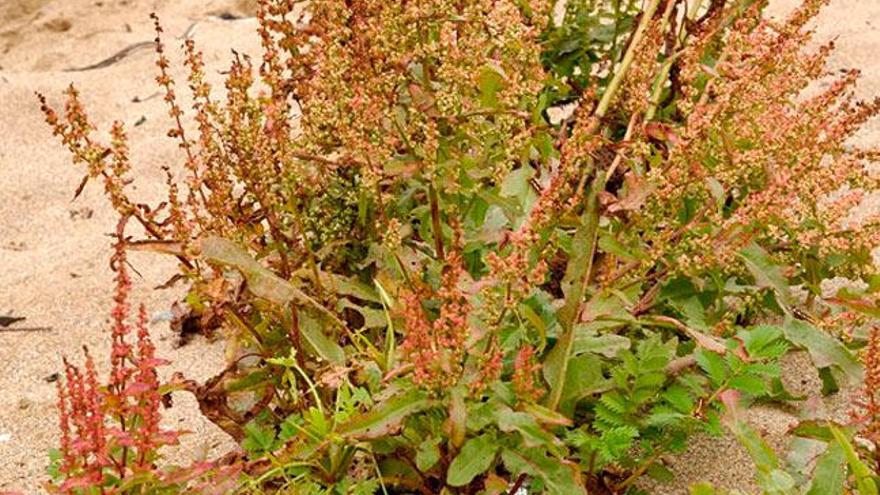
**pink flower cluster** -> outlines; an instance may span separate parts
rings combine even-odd
[[[79,489],[106,485],[110,478],[123,479],[156,469],[157,449],[163,446],[177,443],[179,432],[162,429],[160,407],[162,400],[156,368],[168,362],[155,357],[155,349],[148,332],[146,310],[140,305],[136,325],[136,343],[132,346],[126,338],[132,329],[127,322],[130,315],[128,300],[131,284],[126,268],[124,218],[118,225],[113,265],[116,271],[116,291],[111,325],[112,347],[110,359],[111,371],[106,385],[100,384],[91,354],[84,347],[86,359],[84,370],[64,359],[66,384],[58,384],[58,404],[61,434],[61,465],[59,471],[64,477],[64,482],[50,488],[59,493],[76,493]]]
[[[453,252],[448,255],[439,290],[434,290],[425,288],[415,291],[406,291],[399,296],[403,307],[403,316],[405,321],[406,337],[400,347],[406,359],[413,365],[413,380],[420,385],[438,389],[454,383],[461,372],[466,351],[466,341],[469,335],[468,318],[471,308],[466,295],[458,286],[465,272],[460,254]],[[431,320],[422,305],[422,301],[431,299],[440,300],[439,316]]]

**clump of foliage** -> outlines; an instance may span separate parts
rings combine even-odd
[[[116,272],[116,288],[112,313],[110,367],[107,383],[99,383],[95,364],[88,349],[84,348],[86,359],[84,370],[64,360],[66,383],[57,382],[61,437],[61,447],[52,453],[53,462],[50,471],[54,479],[47,487],[52,493],[144,493],[149,492],[176,493],[191,491],[199,493],[223,493],[235,485],[236,467],[222,468],[210,462],[197,463],[185,468],[159,467],[160,447],[177,444],[181,432],[162,428],[160,405],[168,400],[158,378],[157,368],[168,362],[155,356],[155,348],[149,336],[145,307],[140,305],[134,326],[129,322],[130,310],[128,299],[131,283],[127,270],[123,218],[117,229],[117,240],[111,265]],[[136,337],[136,342],[130,342],[132,332]]]
[[[116,210],[144,226],[140,247],[173,254],[192,288],[186,302],[203,321],[222,320],[233,362],[206,385],[188,384],[206,416],[239,441],[247,453],[239,492],[318,493],[501,493],[635,493],[641,476],[668,477],[663,456],[683,451],[691,434],[732,429],[756,455],[759,485],[768,493],[795,493],[799,487],[825,483],[828,466],[849,470],[826,493],[842,493],[846,486],[876,494],[876,474],[864,474],[866,442],[876,448],[876,376],[865,415],[849,426],[822,422],[810,445],[822,458],[789,473],[736,413],[745,403],[794,400],[781,383],[779,359],[792,348],[807,349],[831,392],[841,380],[857,384],[865,374],[855,354],[877,309],[877,274],[870,255],[880,236],[876,218],[856,224],[847,212],[879,184],[864,163],[878,154],[844,145],[880,105],[852,98],[857,72],[846,72],[808,98],[801,95],[822,77],[830,46],[808,52],[808,24],[825,1],[807,0],[782,23],[762,18],[763,1],[742,0],[617,2],[570,2],[557,24],[550,1],[330,0],[301,5],[278,0],[262,2],[258,28],[265,54],[256,69],[249,58],[235,56],[221,98],[207,84],[201,55],[191,40],[185,43],[194,122],[183,119],[161,40],[157,38],[160,76],[188,174],[180,185],[168,173],[168,200],[154,208],[128,198],[130,168],[123,126],[114,123],[110,145],[99,143],[73,88],[61,117],[42,99],[48,121],[92,179],[101,179]],[[839,276],[860,280],[866,288],[823,294],[822,281]],[[866,352],[869,368],[876,369],[876,334]],[[560,121],[550,118],[563,104],[575,109]]]

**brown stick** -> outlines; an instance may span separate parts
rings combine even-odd
[[[508,495],[515,495],[522,486],[527,476],[524,472],[517,479],[511,488],[508,492]]]
[[[87,66],[64,69],[64,72],[78,72],[94,70],[110,66],[120,61],[137,50],[149,47],[153,45],[153,41],[144,41],[129,45],[111,56],[96,63]]]

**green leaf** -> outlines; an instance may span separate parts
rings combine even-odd
[[[531,197],[532,201],[537,195],[534,191],[530,181],[535,174],[535,170],[530,166],[526,165],[513,170],[504,178],[500,186],[500,194],[502,197],[515,198],[520,202],[520,206],[525,208],[527,202]]]
[[[787,390],[781,378],[777,376],[770,379],[769,386],[768,398],[773,401],[777,402],[790,401],[802,401],[807,399],[807,395],[794,395]]]
[[[829,424],[829,428],[837,443],[842,449],[848,463],[851,471],[856,481],[856,485],[859,495],[878,495],[878,487],[873,478],[872,471],[859,457],[854,447],[850,441],[842,431],[834,425]]]
[[[550,457],[541,449],[504,449],[501,454],[505,467],[514,475],[526,474],[544,481],[546,495],[588,495],[581,480],[576,466],[562,462],[556,458]]]
[[[778,457],[773,449],[753,428],[740,418],[741,412],[736,409],[735,402],[728,400],[725,415],[725,423],[740,443],[746,448],[756,467],[756,476],[758,484],[766,495],[794,495],[796,486],[794,480],[791,475],[781,469]]]
[[[224,387],[226,392],[238,392],[265,386],[271,376],[267,371],[261,370],[250,373],[238,379],[229,381]],[[271,361],[271,360],[266,360],[271,364],[278,364]]]
[[[393,301],[377,279],[373,281],[379,294],[383,308],[383,312],[387,326],[386,325],[385,348],[384,350],[385,356],[384,362],[386,371],[394,368],[395,364],[396,344],[395,331],[390,309],[393,305]]]
[[[804,321],[788,318],[784,324],[782,329],[787,340],[797,346],[806,349],[810,355],[815,366],[819,368],[833,367],[844,375],[851,384],[860,383],[863,378],[863,370],[857,357],[852,354],[840,341],[823,331]]]
[[[486,214],[486,219],[482,227],[483,234],[478,238],[486,242],[495,242],[499,241],[502,234],[501,230],[508,222],[513,223],[517,221],[524,213],[520,204],[515,198],[508,197],[504,197],[499,194],[486,190],[480,190],[475,195],[490,206]]]
[[[300,330],[307,347],[319,357],[335,365],[344,365],[346,361],[344,350],[335,342],[324,334],[321,326],[318,320],[314,319],[305,312],[299,312]]]
[[[369,411],[354,417],[340,426],[338,430],[343,435],[356,438],[377,438],[388,434],[399,426],[402,421],[409,415],[429,408],[432,404],[427,393],[417,389],[413,389],[403,394],[398,395],[384,402],[380,403]]]
[[[723,358],[719,355],[713,352],[702,349],[698,349],[694,354],[696,360],[701,369],[706,372],[715,387],[719,385],[727,378],[727,367]]]
[[[558,410],[563,414],[570,414],[573,410],[577,401],[592,394],[605,391],[609,388],[609,380],[604,377],[602,371],[602,361],[595,356],[590,354],[585,354],[571,358],[567,368],[564,388],[560,398]],[[544,377],[549,381],[556,369],[557,363],[553,361],[547,360],[543,369]]]
[[[823,442],[806,438],[794,436],[788,441],[787,450],[785,461],[786,470],[791,473],[797,473],[800,477],[799,482],[806,487],[809,483],[809,480],[816,465],[817,459],[827,450],[828,446],[827,442]]]
[[[737,390],[756,396],[762,396],[768,394],[768,389],[764,381],[757,377],[749,375],[740,375],[731,378],[728,384],[730,388]]]
[[[458,487],[467,485],[477,476],[485,472],[493,463],[499,447],[493,435],[486,434],[472,438],[465,442],[458,454],[451,463],[447,472],[447,484]]]
[[[747,331],[738,332],[737,336],[742,340],[749,356],[753,358],[760,358],[769,359],[781,357],[787,349],[779,339],[783,336],[782,330],[775,326],[769,325],[760,325],[754,327]]]
[[[790,433],[796,436],[826,442],[831,442],[834,438],[829,428],[829,423],[825,421],[811,420],[804,420],[797,424],[794,428],[790,430]]]
[[[381,302],[380,296],[374,288],[367,284],[347,277],[326,272],[322,272],[321,277],[330,277],[333,291],[340,295],[349,296],[366,301],[377,303]]]
[[[699,291],[691,280],[683,276],[679,276],[670,280],[663,285],[658,296],[659,300],[664,300],[673,301],[686,299],[699,293]]]
[[[690,486],[689,495],[718,495],[716,491],[712,484],[708,482],[701,482]]]
[[[653,409],[646,422],[647,425],[658,427],[664,427],[676,424],[689,416],[685,414],[673,411],[667,407],[660,406]]]
[[[341,312],[347,309],[353,310],[357,312],[362,316],[364,321],[363,328],[368,329],[378,328],[386,330],[389,326],[389,321],[384,311],[367,305],[362,305],[346,298],[341,298],[337,300],[336,311]]]
[[[251,421],[244,426],[245,437],[242,442],[242,447],[247,451],[253,454],[258,454],[262,452],[267,452],[273,449],[275,441],[275,432],[273,428],[267,425],[262,425],[256,421]]]
[[[779,461],[775,452],[755,430],[745,421],[740,419],[741,411],[736,410],[735,406],[728,404],[725,412],[724,423],[730,430],[737,439],[746,449],[759,472],[766,474],[779,467]]]
[[[662,396],[678,413],[687,414],[694,408],[694,402],[689,393],[686,387],[676,384],[669,386],[663,393]]]
[[[675,473],[665,465],[659,462],[655,462],[648,467],[646,474],[650,477],[662,483],[671,483],[675,478]]]
[[[428,438],[421,442],[416,452],[415,462],[418,469],[423,472],[429,471],[440,460],[441,454],[439,448],[440,438]]]
[[[541,427],[534,417],[528,413],[514,411],[507,407],[501,407],[495,411],[495,416],[498,427],[505,432],[517,432],[521,435],[526,446],[531,447],[538,447],[553,448],[560,443],[560,440],[554,435]]]
[[[639,250],[631,250],[614,237],[611,235],[603,235],[599,237],[598,245],[602,252],[617,256],[625,261],[634,261],[647,258],[646,257],[645,253]]]
[[[819,368],[819,377],[822,383],[821,392],[823,396],[828,396],[838,392],[840,388],[832,372],[830,367]]]
[[[705,331],[709,330],[711,326],[706,321],[706,317],[707,311],[698,297],[696,295],[673,301],[671,303],[682,315],[686,324],[690,327],[700,330]]]
[[[758,480],[759,484],[767,495],[796,495],[796,484],[792,476],[788,473],[781,469],[773,469],[767,474],[759,473]]]
[[[460,448],[465,440],[468,420],[468,408],[465,400],[467,393],[463,386],[460,385],[453,388],[450,393],[450,398],[448,408],[449,441],[454,448]]]
[[[635,427],[629,426],[623,426],[610,429],[603,432],[599,440],[599,448],[600,456],[604,462],[614,462],[632,448],[634,440],[639,436],[639,432]]]
[[[61,470],[64,456],[60,450],[55,448],[49,450],[48,455],[50,462],[46,470],[47,473],[53,481],[58,482],[62,480],[64,476]]]
[[[844,493],[845,475],[845,466],[846,458],[842,447],[838,444],[834,443],[829,445],[825,452],[817,460],[809,490],[806,495],[841,495]]]
[[[366,480],[359,480],[351,485],[350,490],[347,494],[354,495],[374,495],[377,493],[381,493],[380,490],[382,483],[380,479],[370,479]]]
[[[485,66],[480,71],[477,81],[482,106],[489,108],[498,108],[498,98],[497,93],[505,86],[505,78],[500,68],[489,66]]]
[[[572,356],[575,338],[575,322],[579,315],[586,292],[587,279],[591,273],[597,238],[599,217],[597,193],[598,179],[591,186],[586,207],[572,241],[573,250],[561,283],[565,296],[563,307],[557,312],[557,319],[562,329],[562,334],[548,357],[548,361],[553,361],[555,370],[548,378],[550,389],[547,405],[550,409],[558,409],[566,384],[569,362]]]
[[[543,319],[527,304],[524,303],[519,305],[519,313],[537,330],[540,337],[540,343],[539,348],[543,348],[546,344],[547,332],[547,326]]]
[[[486,402],[470,403],[466,415],[466,426],[467,430],[477,432],[494,423],[496,410],[500,407],[505,407],[498,399],[494,398]]]
[[[774,264],[769,255],[765,250],[756,244],[751,244],[739,253],[746,266],[755,279],[756,284],[760,287],[773,289],[776,294],[781,305],[786,308],[791,305],[792,300],[788,283],[780,267]]]
[[[637,352],[638,368],[640,373],[657,372],[665,375],[665,368],[675,355],[677,343],[676,338],[663,342],[659,334],[654,334],[642,340],[637,345]]]
[[[573,355],[578,355],[589,352],[595,354],[599,354],[609,358],[616,357],[620,350],[630,349],[630,340],[626,337],[620,335],[612,334],[596,335],[589,323],[575,326],[575,339],[572,351]]]

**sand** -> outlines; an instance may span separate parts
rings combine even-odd
[[[113,286],[108,262],[116,217],[103,195],[100,182],[90,183],[76,202],[71,199],[82,175],[43,122],[33,91],[45,93],[57,106],[63,89],[72,82],[82,89],[83,99],[93,120],[105,132],[113,119],[120,119],[129,128],[138,197],[158,199],[163,195],[161,164],[180,163],[177,146],[164,136],[169,123],[161,97],[155,97],[153,54],[150,48],[135,51],[117,63],[99,70],[66,73],[66,69],[94,64],[133,44],[153,39],[149,13],[155,10],[162,18],[172,61],[179,65],[179,36],[188,31],[206,51],[205,61],[215,81],[226,66],[231,48],[259,55],[254,18],[224,20],[216,16],[241,17],[254,13],[246,3],[233,1],[170,1],[160,0],[68,1],[2,0],[0,4],[0,196],[0,315],[25,316],[27,320],[15,326],[48,327],[50,332],[0,333],[0,491],[14,489],[30,494],[41,493],[40,483],[46,479],[47,450],[57,444],[54,374],[61,371],[61,355],[82,361],[81,345],[89,346],[96,356],[106,356],[108,320]],[[223,345],[199,339],[179,350],[165,320],[150,325],[161,355],[174,361],[164,374],[180,371],[201,381],[223,368]],[[184,459],[225,451],[233,446],[221,431],[199,416],[193,400],[185,394],[175,394],[175,406],[167,413],[169,425],[191,431],[174,457]],[[134,302],[146,303],[150,315],[161,317],[182,290],[151,291],[175,272],[175,264],[165,257],[132,252],[131,263],[143,276],[134,276]]]
[[[131,138],[138,195],[148,199],[162,197],[162,163],[180,163],[176,144],[163,137],[169,124],[161,98],[155,96],[153,55],[149,48],[136,49],[114,64],[93,70],[72,72],[66,70],[96,64],[128,46],[153,39],[148,13],[155,10],[162,18],[175,74],[179,74],[179,37],[189,33],[205,51],[209,73],[218,81],[231,49],[259,55],[251,0],[0,0],[0,285],[0,314],[27,317],[19,326],[48,327],[48,331],[0,333],[0,489],[42,494],[48,450],[58,442],[55,385],[50,379],[61,370],[61,355],[81,360],[81,346],[88,345],[97,356],[105,356],[113,277],[108,265],[112,233],[116,220],[97,182],[88,185],[80,198],[72,200],[73,192],[82,176],[43,122],[33,91],[43,92],[57,105],[62,91],[71,81],[79,87],[93,120],[105,131],[114,118],[125,122]],[[174,262],[155,254],[133,253],[130,261],[142,276],[135,276],[134,300],[145,303],[156,321],[150,325],[161,355],[174,361],[162,374],[180,371],[199,381],[213,375],[223,367],[223,345],[200,338],[181,349],[163,317],[182,289],[151,290],[175,272]],[[866,97],[880,94],[880,0],[834,0],[818,21],[818,39],[838,39],[832,67],[859,67],[865,75],[859,93]],[[752,474],[747,455],[733,440],[702,438],[685,454],[667,461],[678,477],[672,485],[646,485],[653,494],[680,494],[693,481],[708,480],[729,487],[749,488]],[[194,432],[170,456],[178,462],[226,451],[233,446],[221,431],[200,417],[190,397],[176,393],[174,405],[166,414],[169,425]],[[763,407],[751,413],[751,419],[781,447],[785,431],[795,418],[791,411]],[[793,356],[787,367],[790,385],[815,394],[819,383],[803,356]],[[862,144],[880,141],[880,124],[873,122],[856,140]],[[825,402],[829,411],[843,412],[846,397],[834,397]],[[795,0],[773,1],[773,12],[785,12]]]

